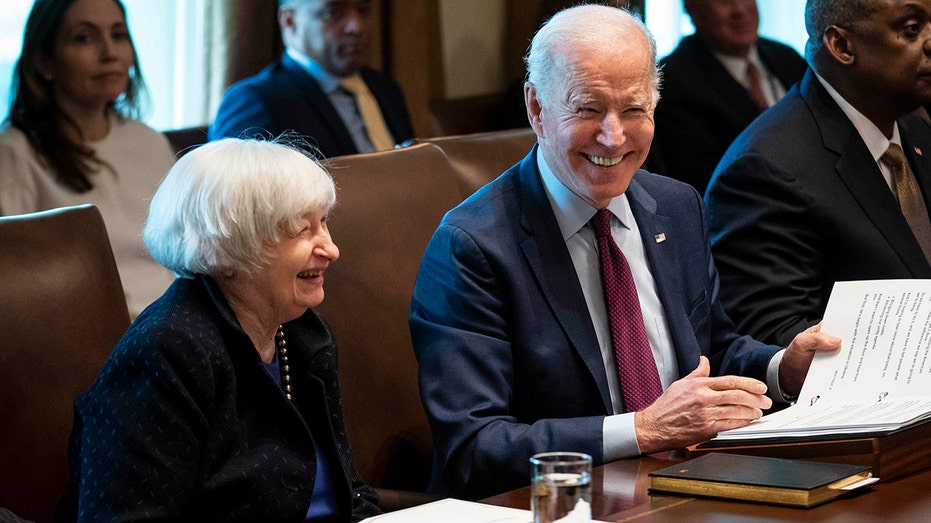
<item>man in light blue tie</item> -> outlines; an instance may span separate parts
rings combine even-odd
[[[365,66],[370,46],[372,9],[371,0],[279,0],[278,18],[286,50],[282,57],[256,75],[236,83],[226,91],[215,120],[208,130],[209,138],[277,135],[290,131],[302,135],[326,157],[384,150],[413,137],[413,131],[403,95],[398,84],[384,74]]]

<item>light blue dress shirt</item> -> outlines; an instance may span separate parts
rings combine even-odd
[[[363,119],[356,103],[354,95],[340,86],[341,79],[327,72],[320,64],[292,48],[288,48],[286,52],[301,68],[317,81],[347,128],[359,153],[374,152],[375,148],[369,136]]]
[[[537,161],[547,195],[576,270],[593,324],[605,366],[610,395],[615,414],[606,417],[603,426],[603,448],[605,461],[640,454],[634,423],[634,413],[622,413],[623,406],[603,291],[599,256],[594,232],[589,222],[597,210],[566,187],[555,175],[544,158],[541,148],[537,149]],[[626,193],[611,200],[607,208],[612,212],[611,231],[614,239],[628,261],[638,293],[646,331],[664,391],[678,376],[677,362],[663,307],[659,299],[654,279],[650,271],[638,226],[632,215]]]
[[[603,425],[603,451],[605,462],[640,454],[634,422],[634,413],[621,413],[623,406],[603,291],[598,250],[593,228],[588,225],[597,210],[569,189],[556,177],[543,156],[542,149],[538,148],[536,158],[548,199],[573,262],[596,334],[605,367],[610,396],[615,414],[605,418]],[[667,388],[680,376],[676,356],[664,309],[657,292],[656,284],[649,266],[639,228],[633,217],[626,193],[611,200],[607,207],[612,213],[611,230],[613,238],[627,259],[638,293],[646,331],[663,389]],[[779,351],[768,365],[767,383],[772,397],[784,398],[778,386],[778,370],[784,351]]]

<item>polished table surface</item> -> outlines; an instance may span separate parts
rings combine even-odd
[[[931,469],[889,481],[881,481],[868,490],[854,496],[841,498],[810,509],[668,495],[649,495],[649,472],[672,464],[681,460],[661,455],[616,461],[594,469],[592,479],[593,490],[592,513],[594,519],[613,522],[682,522],[807,521],[868,523],[872,522],[931,521]],[[528,509],[530,504],[530,488],[526,487],[481,500],[488,504]]]

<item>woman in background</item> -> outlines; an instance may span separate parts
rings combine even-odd
[[[206,144],[179,159],[154,195],[143,236],[155,259],[179,276],[166,292],[136,319],[109,357],[91,388],[75,400],[75,423],[70,446],[71,486],[58,511],[60,521],[333,522],[357,521],[378,513],[375,491],[363,484],[356,470],[343,422],[342,402],[337,380],[337,349],[329,328],[312,309],[324,300],[323,273],[339,255],[327,228],[327,216],[335,201],[333,180],[315,161],[294,148],[272,142],[226,139]]]
[[[97,206],[104,218],[132,317],[164,291],[174,278],[151,258],[142,244],[141,235],[149,199],[175,158],[165,137],[134,119],[139,113],[139,100],[144,88],[123,7],[119,0],[36,0],[25,27],[22,52],[13,74],[13,94],[9,117],[0,130],[0,214],[9,215],[88,203]]]

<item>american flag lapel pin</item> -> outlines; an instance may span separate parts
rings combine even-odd
[[[664,242],[666,239],[665,233],[659,233],[654,236],[655,241],[657,244],[660,243]]]
[[[922,152],[920,148],[916,146],[914,149],[915,153],[919,156],[922,156]]]

